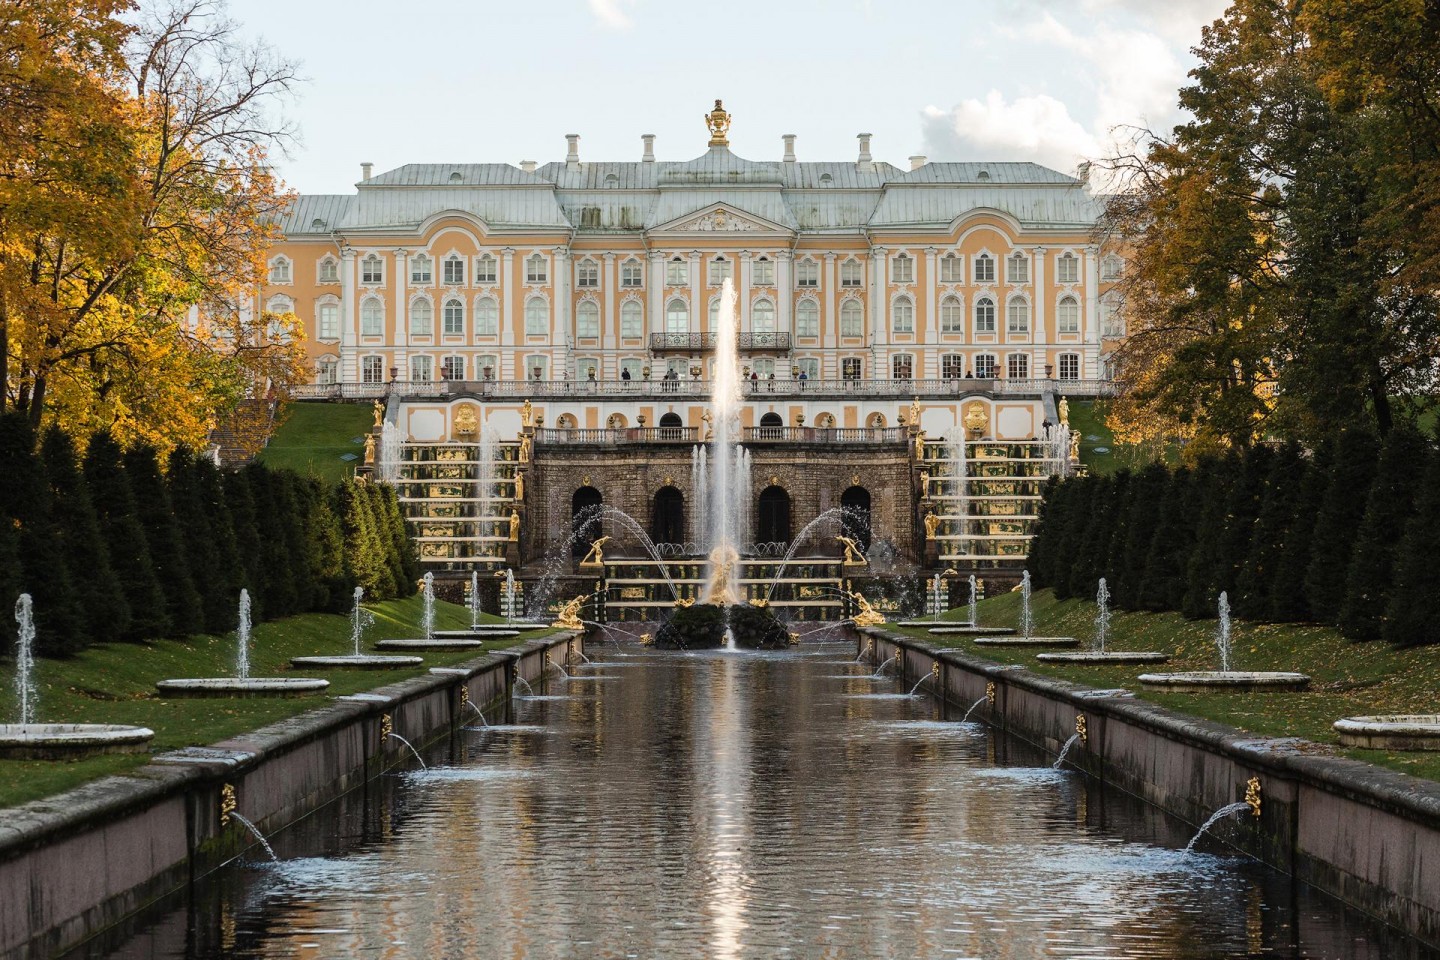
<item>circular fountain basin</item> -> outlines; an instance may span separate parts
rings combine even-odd
[[[1169,662],[1170,655],[1156,651],[1107,651],[1103,652],[1083,651],[1070,653],[1046,653],[1037,655],[1037,660],[1045,662],[1078,664],[1086,665],[1157,663]]]
[[[1219,690],[1289,691],[1306,689],[1310,682],[1310,677],[1301,673],[1287,672],[1220,671],[1193,671],[1187,672],[1156,674],[1141,674],[1138,679],[1141,683],[1149,686],[1160,687],[1176,692],[1211,692]]]
[[[291,665],[298,668],[321,669],[346,669],[373,670],[390,669],[417,666],[423,663],[423,657],[417,656],[363,655],[311,656],[294,657],[290,661]]]
[[[1075,638],[1055,637],[990,636],[976,637],[973,642],[978,646],[997,647],[1075,647],[1079,645],[1079,640]]]
[[[214,697],[299,697],[319,692],[329,686],[329,680],[305,678],[199,678],[195,679],[171,679],[157,682],[156,686],[161,695],[171,697],[193,698]]]
[[[133,726],[104,724],[31,723],[27,724],[0,724],[0,758],[11,759],[68,760],[105,754],[137,753],[146,751],[155,732],[147,728]]]
[[[450,640],[457,639],[490,639],[515,637],[519,635],[519,630],[498,627],[481,627],[464,630],[444,631],[436,631],[431,635],[432,639]]]
[[[1341,744],[1352,747],[1393,750],[1415,750],[1440,751],[1440,714],[1422,714],[1400,715],[1355,716],[1336,721],[1333,725]]]
[[[425,650],[448,651],[478,649],[483,646],[484,640],[467,637],[455,637],[451,638],[434,637],[427,639],[423,638],[382,640],[376,643],[376,648],[382,650]]]
[[[990,637],[1011,635],[1015,632],[1013,628],[1001,627],[993,627],[970,625],[956,625],[952,626],[931,626],[928,632],[934,635],[973,635]]]

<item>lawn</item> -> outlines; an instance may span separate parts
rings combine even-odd
[[[1139,447],[1116,443],[1113,433],[1104,422],[1106,400],[1082,400],[1070,399],[1069,404],[1069,420],[1072,431],[1080,434],[1080,460],[1092,475],[1108,475],[1125,468],[1134,470],[1143,467],[1153,459],[1153,451]],[[1166,449],[1167,460],[1178,460],[1178,449]]]
[[[353,441],[372,430],[373,412],[369,404],[314,402],[298,402],[286,406],[283,421],[257,460],[269,467],[291,469],[303,475],[314,476],[327,482],[336,482],[351,477],[359,460],[341,460],[346,454],[363,458],[364,445]]]
[[[426,672],[431,667],[458,663],[548,633],[548,629],[522,633],[518,638],[487,642],[482,650],[427,653],[421,667],[373,671],[292,671],[288,662],[292,656],[352,653],[347,616],[311,613],[256,626],[252,635],[252,676],[315,676],[330,680],[330,688],[315,696],[274,699],[168,699],[157,696],[153,684],[160,679],[233,675],[236,649],[233,636],[203,636],[141,645],[116,643],[94,647],[71,659],[38,661],[40,721],[137,724],[154,729],[153,752],[213,742],[304,712],[336,696],[361,692]],[[101,757],[71,762],[0,760],[0,808],[63,791],[99,776],[130,770],[148,761],[148,754]],[[376,622],[366,635],[367,645],[379,639],[420,636],[421,598],[369,604]],[[437,601],[436,629],[460,629],[471,624],[467,608]],[[0,669],[0,717],[14,717],[13,665]],[[500,622],[500,618],[485,615],[485,622]]]
[[[1440,754],[1340,749],[1330,724],[1341,717],[1382,713],[1435,713],[1440,682],[1440,651],[1433,647],[1398,651],[1379,643],[1355,644],[1326,627],[1235,622],[1233,626],[1233,667],[1242,670],[1296,670],[1312,676],[1311,690],[1297,693],[1237,693],[1187,694],[1153,691],[1138,684],[1139,673],[1218,668],[1214,644],[1215,621],[1189,621],[1176,613],[1116,613],[1113,617],[1108,649],[1167,651],[1175,658],[1163,666],[1088,666],[1040,664],[1034,657],[1035,651],[980,648],[964,637],[932,636],[922,628],[895,628],[936,645],[958,648],[995,662],[1022,664],[1036,673],[1103,688],[1123,687],[1148,700],[1189,714],[1227,723],[1246,731],[1270,736],[1295,736],[1334,747],[1340,753],[1427,778],[1440,780]],[[1049,590],[1034,594],[1035,636],[1075,636],[1087,647],[1094,635],[1095,604],[1078,600],[1056,601]],[[981,601],[979,612],[980,623],[1013,627],[1018,620],[1019,594],[1015,592]],[[964,619],[965,609],[947,613],[947,619]]]

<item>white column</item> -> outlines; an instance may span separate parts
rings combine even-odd
[[[617,293],[619,286],[619,270],[616,254],[607,251],[603,256],[603,267],[601,271],[602,297],[603,305],[601,323],[602,338],[601,343],[605,354],[601,357],[602,367],[601,378],[610,378],[611,374],[618,379],[618,369],[611,371],[608,366],[611,359],[608,354],[618,346],[618,326]]]
[[[750,330],[750,296],[752,252],[747,250],[742,250],[736,256],[737,324],[737,330]]]
[[[872,349],[872,366],[874,362],[874,347],[877,342],[889,343],[890,339],[886,272],[888,264],[886,248],[876,247],[871,249],[871,280],[867,298],[869,306],[868,311],[871,331],[870,342]],[[871,371],[871,379],[876,375],[876,371]]]
[[[1093,378],[1099,377],[1100,332],[1099,288],[1098,275],[1098,247],[1090,246],[1084,249],[1085,314],[1082,320],[1082,328],[1086,345],[1086,376]]]
[[[524,343],[523,335],[517,340],[513,325],[516,291],[523,290],[522,286],[513,282],[513,274],[515,249],[508,247],[500,249],[500,264],[497,279],[500,312],[499,345],[495,375],[497,379],[524,379],[523,370],[519,378],[515,377],[515,371],[520,367],[515,355],[521,351],[514,349],[517,343]]]
[[[794,336],[792,317],[793,307],[793,251],[783,250],[777,254],[776,273],[776,328],[778,332]]]
[[[692,250],[689,255],[688,272],[690,283],[691,321],[690,332],[705,331],[708,318],[708,307],[704,275],[706,266],[702,252],[697,250]]]
[[[552,314],[551,347],[552,369],[556,361],[554,347],[557,341],[556,332],[560,334],[558,341],[563,348],[560,361],[573,379],[576,371],[570,370],[572,359],[570,349],[573,343],[571,319],[571,282],[573,266],[570,259],[568,248],[558,247],[553,250],[554,259],[552,288],[554,292],[555,309]]]
[[[1048,298],[1045,280],[1045,260],[1048,249],[1043,246],[1035,246],[1032,253],[1032,329],[1033,333],[1032,346],[1032,377],[1044,377],[1044,365],[1047,354],[1046,304]]]
[[[341,282],[341,352],[340,381],[346,383],[353,383],[359,380],[357,355],[358,333],[358,306],[355,294],[355,285],[357,265],[354,250],[346,246],[341,252],[340,278]]]
[[[922,316],[926,325],[925,337],[916,337],[917,349],[916,368],[913,374],[918,378],[939,377],[937,350],[921,348],[918,344],[934,345],[939,343],[939,308],[937,296],[938,248],[928,246],[925,250],[925,267],[926,275],[922,315],[920,303],[916,305],[917,324]]]
[[[820,373],[822,379],[838,379],[838,363],[836,358],[839,342],[838,269],[836,252],[825,252],[822,279],[824,303],[822,319],[823,329],[821,342],[824,348]]]
[[[401,248],[394,251],[394,262],[395,280],[394,284],[396,304],[395,309],[395,327],[396,363],[404,368],[406,364],[406,348],[408,344],[408,251]]]
[[[664,332],[664,304],[666,292],[665,281],[665,259],[661,252],[651,251],[649,255],[650,263],[650,283],[647,292],[648,304],[650,308],[650,330],[652,334]]]

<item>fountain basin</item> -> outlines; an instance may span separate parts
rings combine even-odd
[[[448,640],[457,639],[486,639],[511,638],[519,635],[519,630],[496,626],[498,627],[479,627],[466,630],[436,631],[430,635],[432,639]]]
[[[955,626],[932,626],[928,632],[934,635],[973,635],[989,637],[1011,635],[1015,633],[1014,628],[1000,627],[991,627],[971,625],[959,625]]]
[[[196,678],[163,680],[156,683],[156,688],[162,696],[192,698],[215,697],[296,697],[309,695],[326,689],[329,685],[329,680],[305,678]]]
[[[155,732],[147,728],[133,726],[104,724],[31,723],[27,724],[0,724],[0,759],[68,760],[105,754],[137,753],[146,751]]]
[[[1170,655],[1157,651],[1125,651],[1085,652],[1069,653],[1046,653],[1037,655],[1037,660],[1045,662],[1100,665],[1108,664],[1165,663],[1170,659]]]
[[[376,648],[382,650],[460,650],[477,649],[483,646],[483,640],[474,638],[451,638],[433,637],[429,639],[422,638],[382,640],[376,643]]]
[[[1418,750],[1433,751],[1440,750],[1440,714],[1422,714],[1400,715],[1355,716],[1336,721],[1333,725],[1341,744],[1352,747],[1393,750]]]
[[[1211,692],[1218,690],[1284,691],[1305,689],[1311,681],[1308,675],[1290,672],[1221,671],[1194,671],[1188,672],[1160,674],[1143,674],[1137,679],[1146,686],[1162,687],[1173,692]]]
[[[1075,638],[1055,637],[992,636],[976,637],[973,642],[978,646],[999,647],[1075,647],[1079,645],[1079,640]]]
[[[423,663],[423,658],[418,656],[397,656],[363,655],[311,656],[293,657],[290,662],[293,667],[315,669],[348,669],[371,670],[390,669],[417,666]]]

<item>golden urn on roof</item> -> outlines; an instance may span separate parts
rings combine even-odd
[[[727,134],[732,119],[730,114],[724,110],[721,99],[716,99],[714,109],[704,117],[710,133],[709,147],[728,146],[728,139]]]

